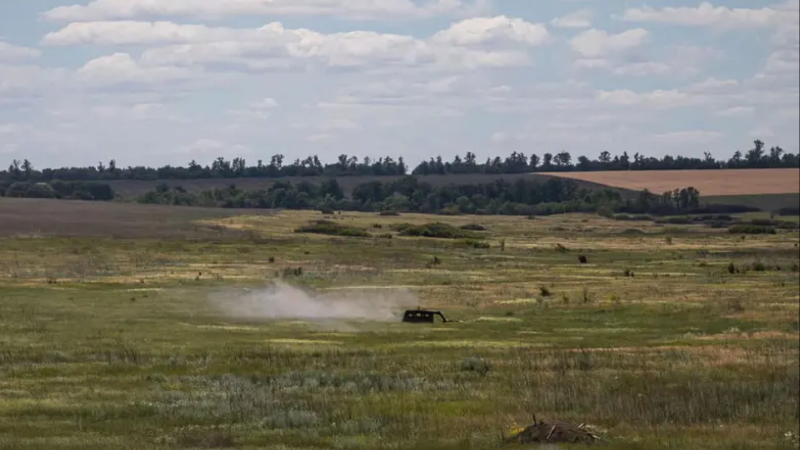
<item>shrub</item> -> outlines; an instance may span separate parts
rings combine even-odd
[[[582,300],[584,304],[588,304],[591,303],[591,298],[589,290],[587,287],[583,287],[582,292]]]
[[[464,230],[473,231],[485,231],[488,229],[487,228],[479,224],[473,223],[461,226],[460,229]]]
[[[299,267],[295,268],[285,268],[283,271],[283,276],[285,277],[298,276],[298,277],[303,275],[303,269],[302,267]]]
[[[780,216],[800,216],[800,208],[796,207],[784,207],[777,210],[777,214]]]
[[[477,237],[474,233],[469,231],[460,229],[451,225],[438,222],[421,225],[400,224],[397,228],[403,236],[425,237],[430,238],[457,239],[473,239]]]
[[[382,211],[378,214],[381,216],[400,216],[400,213],[396,211],[389,210],[387,211]]]
[[[481,376],[485,376],[491,369],[491,364],[487,361],[481,358],[477,357],[469,357],[463,359],[461,363],[461,370],[464,371],[475,372],[481,375]]]
[[[729,233],[734,234],[777,234],[776,228],[768,226],[746,225],[736,225],[729,228]]]
[[[728,312],[741,313],[745,311],[745,306],[743,302],[737,298],[727,300],[727,308]]]
[[[484,241],[482,241],[471,239],[466,239],[462,241],[463,245],[477,249],[487,249],[492,248],[490,244]]]
[[[56,192],[49,184],[45,183],[35,183],[28,188],[24,195],[28,198],[40,198],[51,199],[56,198]]]
[[[767,270],[767,266],[762,262],[761,261],[757,261],[752,263],[751,267],[753,271],[760,272],[764,272]]]
[[[614,212],[611,208],[607,207],[601,207],[597,209],[597,215],[598,215],[605,218],[614,219]]]
[[[660,224],[681,225],[692,224],[693,222],[692,218],[681,216],[675,217],[669,217],[657,220],[656,223]]]
[[[382,233],[384,234],[380,234],[378,237],[382,239],[393,239],[393,235],[390,233]]]
[[[614,215],[614,219],[620,221],[650,221],[653,219],[649,216],[645,215],[634,215],[622,214]]]
[[[364,229],[345,225],[339,224],[326,220],[318,220],[312,224],[301,227],[294,231],[298,233],[310,233],[330,235],[349,237],[368,237],[369,235]]]
[[[235,446],[234,437],[227,431],[220,429],[205,430],[194,427],[180,430],[175,437],[175,441],[179,446],[189,448],[217,449],[222,448],[231,448]]]
[[[335,213],[336,212],[332,209],[328,208],[320,208],[319,211],[321,214],[328,215],[334,215]]]
[[[557,252],[561,253],[565,253],[568,251],[566,247],[563,245],[559,243],[557,243],[555,249]]]

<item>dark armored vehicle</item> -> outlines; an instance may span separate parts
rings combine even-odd
[[[439,311],[432,311],[426,310],[419,309],[415,310],[407,310],[404,314],[403,318],[403,322],[410,323],[435,323],[435,316],[439,316],[442,320],[443,324],[449,322],[443,314]]]

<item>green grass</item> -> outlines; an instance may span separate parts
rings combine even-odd
[[[234,446],[243,449],[501,449],[502,438],[537,417],[599,426],[609,449],[796,449],[790,433],[800,433],[798,413],[800,348],[798,329],[798,231],[779,229],[775,235],[738,235],[697,225],[636,224],[645,234],[622,234],[632,224],[583,214],[541,218],[481,217],[481,241],[492,246],[466,245],[464,238],[443,240],[412,236],[354,238],[294,231],[320,217],[315,212],[285,212],[271,216],[213,219],[197,226],[218,226],[238,231],[189,240],[166,238],[9,238],[0,241],[0,449],[178,449]],[[395,321],[324,321],[235,317],[223,313],[214,300],[233,301],[242,288],[261,289],[295,267],[303,271],[284,281],[329,296],[355,296],[377,304],[388,298],[411,299],[406,306],[438,308],[457,323],[412,326]],[[411,213],[397,217],[347,213],[331,223],[364,231],[378,222],[385,231],[404,223],[424,227],[432,218]],[[474,216],[442,219],[451,231],[476,222]],[[745,270],[729,274],[729,264]]]

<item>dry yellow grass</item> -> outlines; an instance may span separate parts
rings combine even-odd
[[[774,194],[800,193],[800,172],[796,169],[744,169],[742,170],[721,170],[645,171],[576,172],[568,173],[550,173],[546,174],[607,185],[614,187],[635,190],[648,189],[655,193],[659,193],[691,186],[699,190],[703,196]]]

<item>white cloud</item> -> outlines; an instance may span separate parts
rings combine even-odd
[[[729,88],[736,88],[741,83],[734,79],[719,79],[712,77],[710,77],[705,80],[694,84],[690,86],[690,90],[703,93],[707,93],[711,91],[719,90]]]
[[[787,14],[792,8],[796,9],[797,1],[792,0],[775,6],[756,9],[752,8],[731,8],[724,6],[716,6],[706,1],[695,7],[673,7],[655,8],[647,6],[640,8],[629,8],[623,13],[622,18],[627,21],[642,22],[653,22],[692,26],[705,26],[726,29],[739,29],[769,27],[782,22],[796,20]]]
[[[432,37],[433,42],[455,45],[479,45],[513,43],[519,43],[532,46],[542,45],[550,41],[550,36],[546,28],[540,24],[534,24],[521,19],[511,18],[503,16],[488,18],[472,18],[454,24],[447,29],[437,33]]]
[[[173,113],[165,104],[157,103],[137,103],[132,105],[118,104],[103,104],[91,106],[90,111],[101,119],[108,120],[155,121],[164,121],[189,123],[188,119],[180,115]]]
[[[668,109],[688,106],[702,102],[701,98],[675,89],[671,90],[656,90],[649,92],[640,93],[629,90],[598,91],[596,95],[596,100],[601,103],[613,106],[630,107],[645,107],[659,109]]]
[[[270,31],[282,32],[282,27],[276,30],[268,25],[262,29],[256,30],[238,30],[230,28],[214,28],[202,25],[178,24],[164,21],[156,22],[127,21],[118,21],[74,22],[57,31],[46,34],[42,40],[43,45],[58,46],[87,45],[143,45],[173,43],[197,43],[243,39],[255,40],[261,38],[267,38]]]
[[[589,28],[592,26],[593,12],[589,9],[581,9],[561,17],[553,19],[551,23],[552,26],[560,28]]]
[[[637,63],[627,64],[614,69],[614,73],[617,75],[628,76],[639,76],[639,77],[651,75],[662,75],[670,72],[671,68],[669,65],[658,62],[644,62],[642,63]]]
[[[211,156],[216,157],[218,156],[233,157],[243,156],[250,153],[250,148],[241,144],[232,144],[215,139],[207,138],[200,138],[186,145],[181,146],[177,148],[177,153],[188,154],[193,156],[200,156],[207,157]]]
[[[686,131],[682,131],[654,134],[650,140],[668,144],[709,144],[719,140],[723,137],[722,133],[714,131],[700,130],[690,130]]]
[[[96,0],[84,5],[60,6],[45,12],[44,17],[50,21],[64,22],[138,18],[143,17],[199,17],[209,19],[216,19],[227,16],[290,15],[343,17],[353,19],[425,18],[445,14],[452,14],[475,11],[483,6],[483,2],[467,3],[460,0],[431,0],[420,5],[410,0],[215,0],[171,0],[165,1],[143,0]]]
[[[236,110],[230,110],[227,114],[237,120],[248,120],[263,121],[268,119],[272,116],[272,111],[280,106],[276,100],[268,97],[248,104],[245,108]]]
[[[726,108],[717,112],[716,115],[720,117],[732,118],[739,117],[744,117],[751,116],[755,113],[755,108],[750,106],[736,106],[732,107]]]
[[[617,34],[610,34],[603,30],[591,29],[580,34],[571,40],[570,44],[573,50],[582,56],[588,58],[599,58],[635,49],[645,44],[649,39],[649,31],[640,28],[630,30]]]
[[[326,34],[304,29],[285,29],[281,23],[271,23],[259,28],[241,29],[161,22],[155,23],[127,21],[118,23],[108,22],[92,22],[73,24],[46,36],[42,42],[51,45],[101,44],[130,45],[171,44],[145,49],[140,60],[146,66],[236,65],[252,70],[283,70],[295,68],[323,67],[353,68],[366,66],[403,67],[435,66],[441,68],[509,67],[529,64],[530,57],[524,48],[507,48],[508,44],[518,44],[524,47],[541,45],[549,41],[549,36],[544,26],[500,17],[489,19],[471,19],[457,23],[428,40],[408,36],[367,31],[356,31]],[[124,61],[116,55],[117,63],[131,65],[131,61]]]
[[[116,53],[111,55],[97,58],[90,61],[77,71],[78,78],[87,83],[94,86],[107,86],[121,84],[156,84],[187,80],[193,77],[193,72],[189,69],[177,67],[143,67],[127,53]]]
[[[663,75],[672,72],[673,68],[669,65],[659,62],[652,62],[624,63],[616,65],[607,59],[591,58],[583,58],[575,60],[573,65],[576,69],[585,70],[601,70],[609,72],[619,76],[630,76],[641,77],[655,75]]]
[[[27,47],[17,46],[1,41],[0,42],[0,61],[6,61],[24,59],[38,58],[40,54],[39,50]]]

